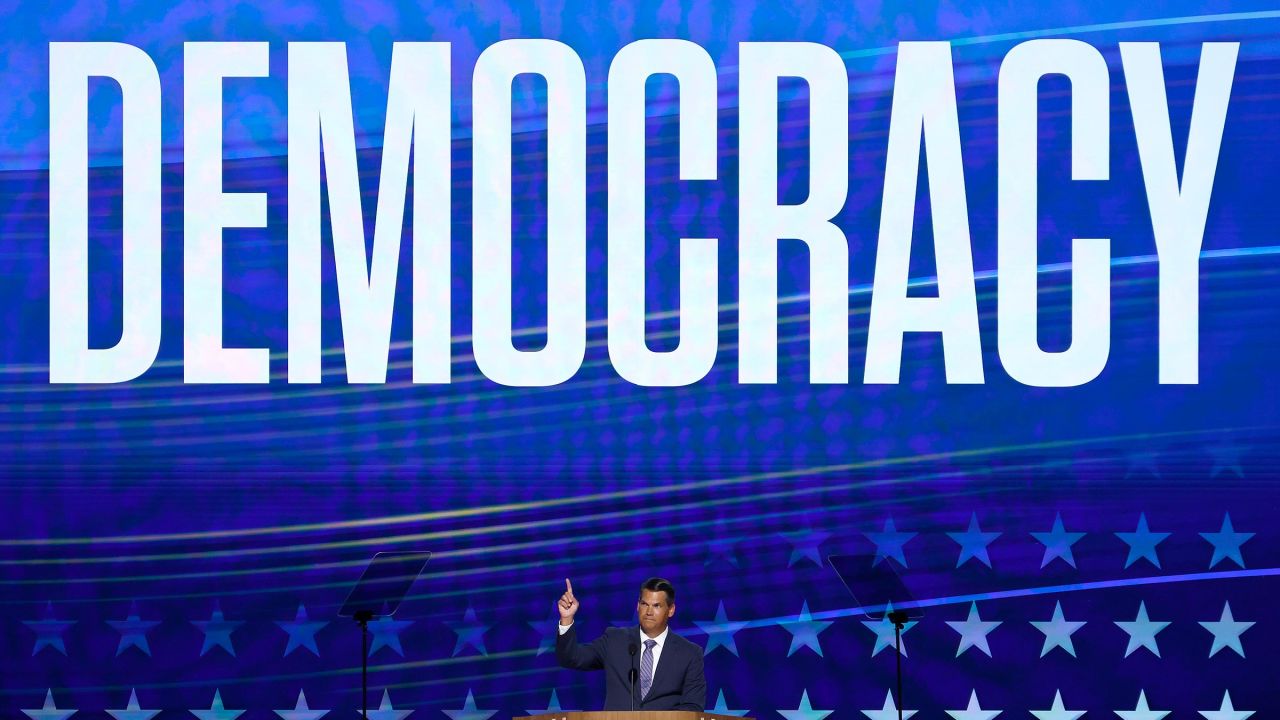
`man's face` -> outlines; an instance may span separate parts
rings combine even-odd
[[[642,590],[637,606],[637,611],[641,628],[648,636],[656,636],[666,629],[669,618],[673,616],[675,612],[674,603],[669,603],[666,593],[661,591]]]

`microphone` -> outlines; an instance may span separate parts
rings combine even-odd
[[[631,667],[629,671],[629,675],[631,702],[631,710],[635,712],[635,685],[638,674],[635,664],[635,656],[638,650],[638,646],[636,642],[632,641],[629,645],[628,650],[631,662]]]

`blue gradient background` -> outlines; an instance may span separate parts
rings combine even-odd
[[[819,553],[869,551],[886,518],[917,536],[906,544],[904,578],[921,597],[941,599],[906,636],[906,705],[928,719],[965,706],[971,690],[1006,718],[1049,707],[1055,691],[1094,718],[1133,708],[1139,691],[1175,718],[1218,708],[1227,689],[1237,708],[1274,712],[1280,543],[1275,527],[1279,380],[1272,372],[1278,311],[1274,191],[1280,167],[1271,138],[1280,103],[1280,12],[1263,3],[858,3],[748,4],[669,1],[658,4],[337,4],[17,4],[7,8],[0,58],[7,100],[0,109],[0,606],[0,714],[40,707],[46,688],[81,720],[124,707],[131,689],[165,720],[208,706],[215,688],[250,720],[292,707],[300,689],[333,719],[357,717],[359,633],[334,615],[367,557],[378,549],[425,548],[437,553],[402,609],[401,655],[382,647],[371,658],[371,703],[387,688],[394,704],[424,720],[461,707],[468,692],[498,719],[546,705],[552,688],[566,709],[601,705],[602,678],[558,669],[546,648],[553,602],[572,576],[588,634],[628,617],[639,581],[660,573],[680,588],[675,628],[701,643],[721,601],[736,622],[738,657],[721,646],[707,655],[710,706],[723,689],[730,707],[775,720],[807,691],[813,706],[848,720],[882,704],[893,677],[892,652],[877,653],[837,576],[796,551],[789,533],[809,531]],[[368,234],[371,229],[392,41],[451,41],[454,73],[454,383],[443,387],[410,384],[408,271],[400,273],[389,383],[347,386],[331,257],[325,259],[325,383],[286,385],[286,41],[347,42]],[[470,357],[470,72],[480,50],[512,36],[560,38],[581,55],[588,78],[588,353],[571,381],[548,389],[506,389],[482,378]],[[164,98],[164,334],[159,360],[143,378],[117,387],[48,385],[48,41],[129,41],[150,53],[162,78]],[[829,44],[846,58],[850,79],[851,190],[838,222],[850,241],[850,385],[808,385],[807,258],[800,243],[782,243],[779,384],[753,387],[736,383],[737,42],[798,39]],[[987,377],[984,386],[946,386],[937,336],[908,338],[900,386],[860,385],[897,42],[940,39],[952,41]],[[1114,258],[1111,360],[1100,377],[1079,389],[1027,389],[1004,374],[995,351],[996,79],[1001,58],[1017,41],[1074,36],[1100,49],[1113,73],[1111,181],[1069,183],[1069,85],[1055,77],[1041,83],[1041,344],[1052,350],[1069,340],[1069,237],[1110,237]],[[674,83],[650,82],[648,256],[651,348],[675,346],[679,236],[720,237],[721,351],[710,375],[686,389],[645,389],[625,383],[609,365],[605,343],[605,75],[618,48],[643,37],[685,37],[705,46],[720,68],[720,179],[679,183]],[[1201,42],[1241,42],[1201,262],[1200,385],[1157,385],[1157,264],[1117,42],[1161,41],[1177,157],[1182,158]],[[272,77],[226,83],[226,190],[268,193],[268,228],[225,233],[226,344],[271,349],[273,384],[258,387],[182,385],[182,42],[200,40],[271,41]],[[543,87],[528,78],[516,82],[514,316],[520,347],[540,347],[545,314]],[[119,339],[119,88],[91,85],[91,343],[106,347]],[[782,109],[781,197],[794,203],[807,195],[807,109],[799,83]],[[1113,622],[1133,620],[1139,603],[1170,626],[1157,636],[1162,655],[1124,654],[1127,637]],[[1067,619],[1089,621],[1074,637],[1077,658],[1056,650],[1040,658],[1043,635],[1027,622],[1046,620],[1060,599]],[[989,637],[993,656],[955,650],[969,595],[980,595],[982,619],[1004,621]],[[920,294],[933,293],[927,184],[922,173],[912,263]],[[959,546],[944,533],[964,531],[972,512],[996,538],[989,567],[956,563]],[[1168,538],[1157,547],[1161,565],[1125,564],[1128,546],[1113,533],[1133,531],[1140,513]],[[1197,623],[1218,620],[1225,602],[1252,627],[1241,636],[1246,658],[1226,649],[1208,658],[1212,636]],[[1076,568],[1044,558],[1033,532],[1047,532],[1059,512],[1068,530],[1088,533],[1073,547]],[[1214,548],[1198,534],[1217,531],[1228,511],[1237,531],[1256,533],[1235,562],[1209,563]],[[790,648],[787,626],[803,605],[833,625],[819,636],[824,654]],[[298,604],[329,625],[316,635],[318,653],[283,652]],[[230,637],[236,652],[199,652],[214,603],[241,626]],[[120,645],[114,628],[132,609],[150,621],[149,654]],[[31,626],[48,608],[65,621],[65,655],[39,644]],[[454,634],[469,607],[486,629],[482,651]]]

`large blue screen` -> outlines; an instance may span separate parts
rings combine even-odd
[[[923,719],[1089,718],[1241,720],[1280,712],[1274,684],[1280,666],[1278,477],[1280,375],[1273,377],[1280,313],[1277,223],[1280,13],[1271,2],[745,2],[235,2],[115,3],[10,4],[0,37],[0,471],[0,715],[38,720],[177,720],[193,713],[202,720],[352,720],[360,713],[360,630],[337,610],[373,552],[428,549],[434,555],[394,618],[372,623],[368,697],[376,720],[483,720],[603,705],[603,679],[556,665],[554,603],[572,579],[585,636],[632,623],[639,584],[660,575],[679,588],[673,630],[704,646],[709,710],[771,720],[895,718],[893,626],[866,618],[826,558],[859,553],[892,565],[922,605],[902,636],[905,707]],[[348,384],[326,194],[322,207],[322,383],[288,383],[288,42],[345,42],[366,236],[372,240],[393,42],[452,43],[451,383],[412,382],[410,242],[401,244],[387,383]],[[487,378],[473,358],[471,327],[489,300],[473,297],[472,70],[484,49],[509,38],[555,38],[581,57],[586,79],[586,352],[571,379],[545,387],[508,387]],[[157,361],[137,380],[103,385],[50,383],[50,223],[50,42],[128,42],[154,61],[161,87],[161,341]],[[739,382],[739,42],[817,42],[839,53],[849,74],[849,190],[835,223],[848,239],[849,383],[810,382],[810,262],[804,242],[780,241],[777,383]],[[898,384],[864,384],[863,375],[899,42],[950,41],[985,382],[949,385],[938,333],[907,333]],[[1038,85],[1038,344],[1059,351],[1072,343],[1072,238],[1110,238],[1110,352],[1101,374],[1079,387],[1029,387],[1005,372],[997,335],[999,77],[1004,57],[1020,43],[1053,37],[1080,40],[1100,52],[1110,74],[1109,179],[1072,182],[1072,84],[1050,75]],[[709,374],[683,387],[642,387],[620,377],[607,348],[607,76],[618,50],[642,38],[682,38],[703,46],[718,70],[716,180],[681,180],[677,83],[658,76],[647,83],[645,328],[651,350],[672,350],[680,340],[680,238],[717,239],[718,351]],[[1198,383],[1160,384],[1159,261],[1119,43],[1159,42],[1176,158],[1184,155],[1205,42],[1240,43],[1199,259]],[[225,346],[270,350],[269,384],[183,383],[184,42],[270,42],[270,75],[224,83],[224,190],[266,194],[266,227],[225,232],[222,273]],[[512,84],[512,315],[515,347],[536,351],[547,339],[547,180],[547,83],[525,75]],[[97,78],[88,84],[89,345],[109,348],[122,336],[121,87]],[[810,110],[805,83],[785,78],[778,97],[778,198],[799,204],[825,179],[809,173]],[[912,297],[937,295],[931,195],[922,159],[910,263]]]

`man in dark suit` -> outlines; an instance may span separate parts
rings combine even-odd
[[[675,613],[675,590],[671,583],[661,578],[650,578],[642,586],[638,604],[639,628],[608,628],[603,635],[586,645],[578,644],[574,617],[580,605],[567,578],[566,590],[557,604],[560,620],[556,649],[557,661],[565,668],[581,670],[605,670],[606,696],[604,710],[687,710],[701,712],[705,710],[706,692],[702,647],[671,632],[667,623]]]

